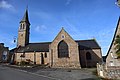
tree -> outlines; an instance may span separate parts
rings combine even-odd
[[[117,35],[115,41],[114,45],[115,44],[116,53],[119,59],[120,57],[120,35]]]

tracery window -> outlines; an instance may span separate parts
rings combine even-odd
[[[69,56],[69,50],[68,46],[66,42],[62,40],[58,45],[58,58],[70,57]]]

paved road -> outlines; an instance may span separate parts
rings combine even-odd
[[[34,74],[26,72],[20,71],[21,70],[17,70],[10,68],[6,67],[2,67],[0,64],[0,80],[55,80],[55,78],[45,76],[41,75]],[[57,79],[56,78],[56,80],[57,80]]]

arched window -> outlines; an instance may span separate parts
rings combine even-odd
[[[24,26],[25,26],[23,23],[23,28],[24,30]]]
[[[92,53],[88,52],[86,54],[86,60],[91,60],[91,54]]]
[[[47,54],[46,51],[44,55],[45,57],[46,58],[47,58]]]
[[[67,44],[65,41],[61,41],[58,45],[58,58],[69,57],[68,45]]]
[[[20,31],[22,28],[22,24],[20,24]]]

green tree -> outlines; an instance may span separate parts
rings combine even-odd
[[[116,53],[119,59],[120,57],[120,35],[117,35],[115,41],[114,45],[115,44]]]

